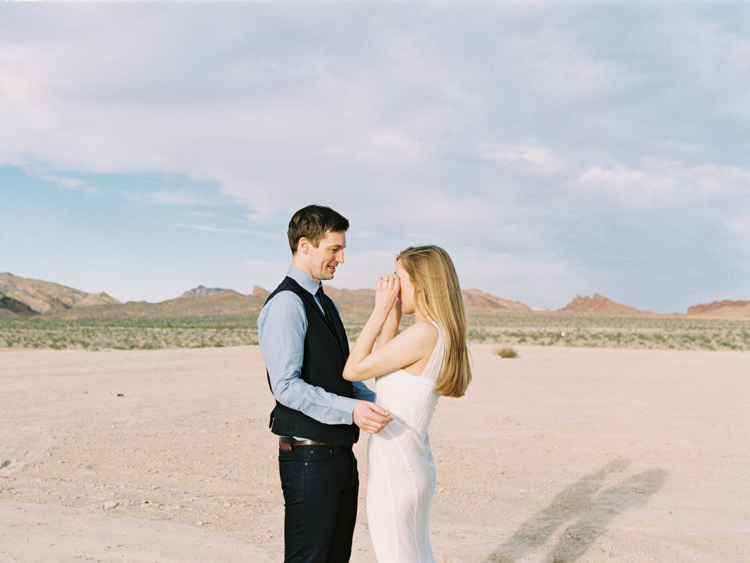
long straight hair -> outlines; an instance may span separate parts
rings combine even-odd
[[[429,246],[409,247],[400,253],[398,257],[415,287],[415,301],[439,325],[446,339],[446,352],[445,365],[437,380],[436,391],[441,395],[453,397],[463,397],[472,377],[469,354],[466,342],[467,327],[464,302],[457,275],[452,260],[446,251],[438,246]]]

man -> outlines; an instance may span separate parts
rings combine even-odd
[[[359,480],[352,445],[358,440],[359,429],[376,434],[391,420],[387,412],[372,402],[375,396],[364,384],[347,382],[341,375],[349,353],[347,336],[335,305],[322,291],[322,281],[332,279],[338,266],[343,263],[348,220],[330,208],[312,205],[296,212],[289,223],[288,236],[293,261],[285,278],[267,300],[258,318],[259,341],[276,405],[271,415],[271,431],[279,436],[279,468],[285,503],[285,563],[345,563],[349,561],[356,514]]]

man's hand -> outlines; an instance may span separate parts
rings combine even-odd
[[[363,431],[372,434],[380,432],[392,419],[389,414],[381,407],[374,403],[367,401],[359,400],[355,405],[352,415],[354,423]]]

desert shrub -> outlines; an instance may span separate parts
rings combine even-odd
[[[494,354],[502,358],[512,358],[517,357],[517,353],[512,347],[506,346],[501,347],[501,348],[493,350]]]
[[[750,350],[750,321],[683,318],[615,317],[577,316],[566,314],[513,314],[469,311],[468,340],[475,342],[486,342],[508,347],[524,343],[541,346],[625,347],[688,350]],[[66,320],[38,316],[26,319],[0,319],[0,348],[102,349],[148,349],[235,346],[257,344],[256,314],[245,315],[220,315],[200,317],[162,318],[145,317]],[[366,320],[366,315],[351,314],[344,321],[350,340],[355,340]],[[411,325],[413,318],[407,316],[401,329]]]

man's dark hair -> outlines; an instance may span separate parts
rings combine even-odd
[[[328,231],[335,232],[346,232],[350,226],[347,219],[329,207],[310,205],[301,209],[294,214],[290,221],[287,234],[292,254],[296,254],[298,244],[300,239],[305,237],[316,249]]]

